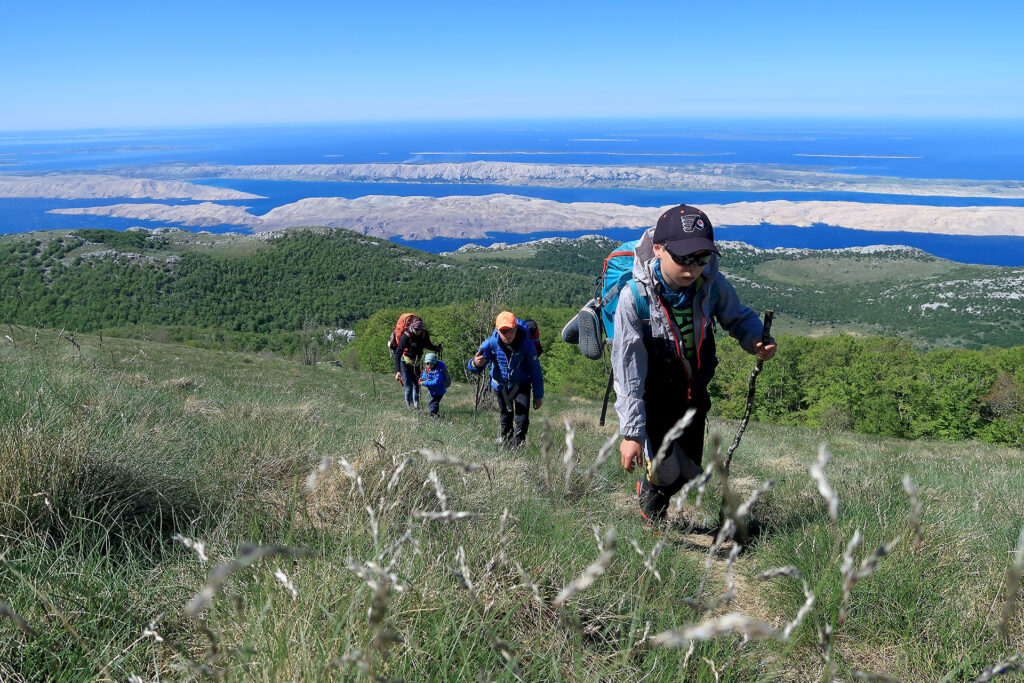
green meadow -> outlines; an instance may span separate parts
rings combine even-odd
[[[10,328],[0,345],[0,680],[202,680],[785,681],[850,680],[974,681],[1002,661],[1010,673],[1024,648],[1024,615],[1016,606],[1014,552],[1024,520],[1024,451],[970,441],[903,440],[752,422],[735,454],[727,488],[749,537],[744,547],[730,542],[709,554],[722,492],[720,476],[712,476],[698,506],[695,490],[674,515],[672,527],[658,536],[641,526],[633,500],[635,480],[619,466],[617,448],[597,463],[615,424],[598,427],[599,402],[551,394],[533,417],[528,447],[517,453],[497,449],[497,414],[487,402],[475,412],[473,384],[456,383],[442,402],[440,421],[405,408],[393,376],[326,364],[305,367],[296,360],[154,342]],[[832,456],[822,472],[839,500],[836,521],[810,472],[823,442]],[[708,429],[729,444],[739,423],[718,419]],[[775,483],[741,513],[736,508],[769,480]],[[920,516],[902,483],[905,475],[918,492]],[[786,574],[760,581],[758,574],[787,566]]]

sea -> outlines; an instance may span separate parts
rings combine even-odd
[[[663,165],[712,163],[763,164],[826,172],[911,178],[1024,181],[1024,121],[975,121],[609,120],[591,121],[539,120],[535,121],[437,122],[22,132],[0,132],[0,173],[36,175],[82,171],[115,173],[131,166],[169,163],[192,164],[326,164],[335,163],[513,161],[525,163]],[[687,192],[622,189],[519,187],[505,185],[309,182],[209,178],[189,181],[263,195],[264,199],[224,202],[247,206],[255,215],[307,197],[358,197],[372,194],[438,196],[508,193],[566,202],[593,201],[656,207],[680,203],[695,205],[767,200],[829,200],[946,206],[1024,206],[1024,199],[907,196],[849,192]],[[715,228],[718,239],[743,241],[762,248],[785,247],[828,249],[877,244],[908,245],[957,262],[1024,267],[1024,237],[970,236],[854,230],[824,225],[809,227],[757,225]],[[161,226],[136,219],[51,214],[49,209],[133,202],[191,203],[183,200],[121,199],[64,200],[0,198],[0,234],[59,228]],[[435,253],[454,250],[465,244],[515,243],[550,236],[575,237],[579,231],[553,231],[527,234],[490,233],[486,238],[394,241]],[[639,229],[593,231],[624,240],[637,237]],[[211,232],[238,231],[237,226],[220,226]]]

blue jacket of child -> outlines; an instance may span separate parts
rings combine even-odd
[[[529,332],[523,323],[517,320],[517,333],[511,345],[507,347],[501,341],[499,333],[496,329],[491,336],[482,343],[478,350],[491,366],[491,387],[496,390],[502,390],[513,384],[523,385],[528,384],[532,385],[534,398],[543,398],[544,394],[543,376],[535,346],[529,337]],[[480,374],[483,368],[477,368],[470,357],[466,369],[475,374]]]
[[[433,398],[445,395],[447,389],[444,384],[443,377],[443,373],[446,367],[443,361],[438,360],[433,369],[425,366],[422,376],[422,386],[426,387]]]

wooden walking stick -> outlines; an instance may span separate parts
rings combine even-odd
[[[762,370],[764,361],[758,359],[750,375],[744,416],[732,443],[727,451],[724,464],[724,474],[728,478],[729,469],[734,452],[739,444],[751,417],[755,395],[756,379]],[[771,340],[770,331],[774,313],[772,309],[765,310],[762,337],[762,343],[767,346]],[[724,523],[726,502],[723,497],[720,508],[719,524]]]

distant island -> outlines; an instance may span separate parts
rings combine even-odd
[[[829,169],[811,170],[767,164],[727,163],[701,163],[667,166],[639,166],[519,163],[515,162],[478,161],[457,163],[384,163],[273,165],[167,164],[119,167],[116,171],[123,175],[179,179],[220,178],[303,181],[376,182],[490,184],[497,185],[703,191],[792,192],[850,192],[923,196],[1024,198],[1024,182],[1016,180],[982,180],[905,178],[837,173]]]
[[[589,231],[613,228],[633,228],[653,225],[664,208],[589,202],[563,202],[506,194],[478,196],[414,197],[373,195],[350,199],[335,197],[307,198],[275,208],[261,216],[250,213],[245,207],[207,202],[183,205],[125,203],[106,206],[53,209],[50,213],[72,215],[96,215],[171,223],[195,227],[242,226],[258,232],[300,226],[322,226],[346,229],[377,237],[422,240],[438,237],[457,238],[480,238],[495,232],[523,234],[550,230]],[[777,201],[701,205],[717,226],[779,225],[805,227],[824,225],[870,231],[897,231],[980,236],[1024,236],[1024,207],[997,206],[949,207],[831,201]]]

